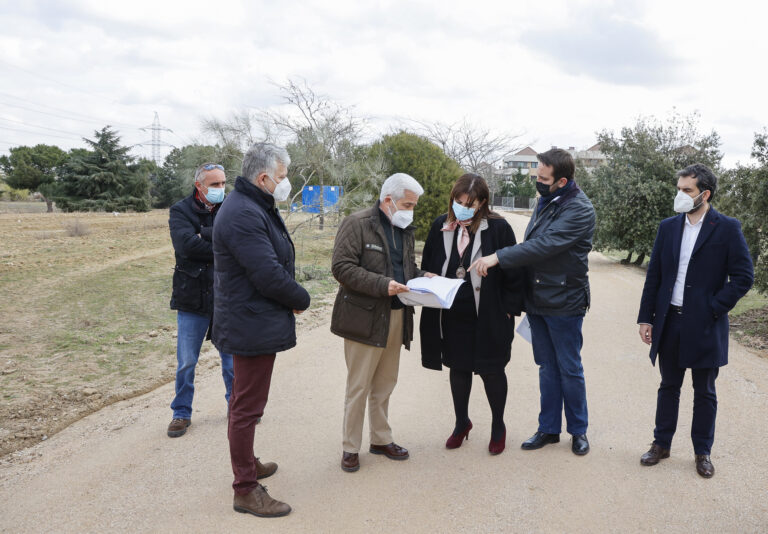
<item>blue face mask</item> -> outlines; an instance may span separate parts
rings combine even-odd
[[[454,200],[452,207],[457,220],[462,221],[468,220],[474,217],[475,212],[475,208],[468,208],[463,206],[459,204]]]
[[[219,188],[215,188],[211,187],[212,188],[208,188],[208,192],[205,196],[208,201],[213,204],[217,204],[223,202],[225,195],[225,191],[223,187]]]

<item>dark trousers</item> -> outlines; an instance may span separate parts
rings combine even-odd
[[[228,433],[231,461],[234,477],[233,488],[238,495],[246,495],[258,487],[256,465],[256,458],[253,451],[254,433],[257,419],[262,416],[267,402],[275,358],[275,354],[254,356],[245,356],[233,355],[234,377],[229,406]]]
[[[661,383],[658,390],[654,437],[654,442],[662,448],[670,449],[673,436],[676,430],[679,408],[680,390],[684,380],[686,369],[678,366],[680,341],[681,316],[671,310],[667,316],[659,350],[658,364],[661,375]],[[691,372],[694,394],[694,400],[691,436],[695,454],[709,456],[714,439],[715,424],[717,405],[715,382],[720,368],[693,368]]]

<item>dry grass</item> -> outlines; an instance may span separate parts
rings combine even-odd
[[[4,236],[0,254],[0,293],[4,296],[0,322],[0,455],[31,445],[106,404],[144,392],[172,380],[175,370],[175,314],[169,307],[174,259],[167,224],[168,210],[157,210],[143,214],[80,213],[0,213],[0,235]],[[312,310],[298,317],[300,328],[307,328],[324,320],[336,285],[330,276],[330,252],[336,228],[322,230],[308,225],[295,235],[299,277],[313,296]],[[212,352],[201,356],[202,366],[214,366],[217,359]]]
[[[84,223],[78,219],[73,220],[75,221],[69,221],[65,222],[64,227],[66,234],[70,237],[77,237],[84,236],[90,234],[90,228]]]

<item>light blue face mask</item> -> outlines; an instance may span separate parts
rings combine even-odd
[[[217,204],[223,202],[225,195],[225,191],[224,187],[216,188],[210,187],[207,192],[205,196],[208,201],[213,204]]]
[[[454,200],[452,207],[457,220],[462,221],[469,220],[474,216],[475,212],[475,208],[468,208],[459,204]]]

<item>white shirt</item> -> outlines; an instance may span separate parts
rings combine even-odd
[[[686,274],[693,249],[703,224],[706,214],[699,219],[696,224],[691,224],[686,214],[681,244],[679,263],[677,275],[672,294],[671,305],[678,306],[682,306],[683,302]]]

